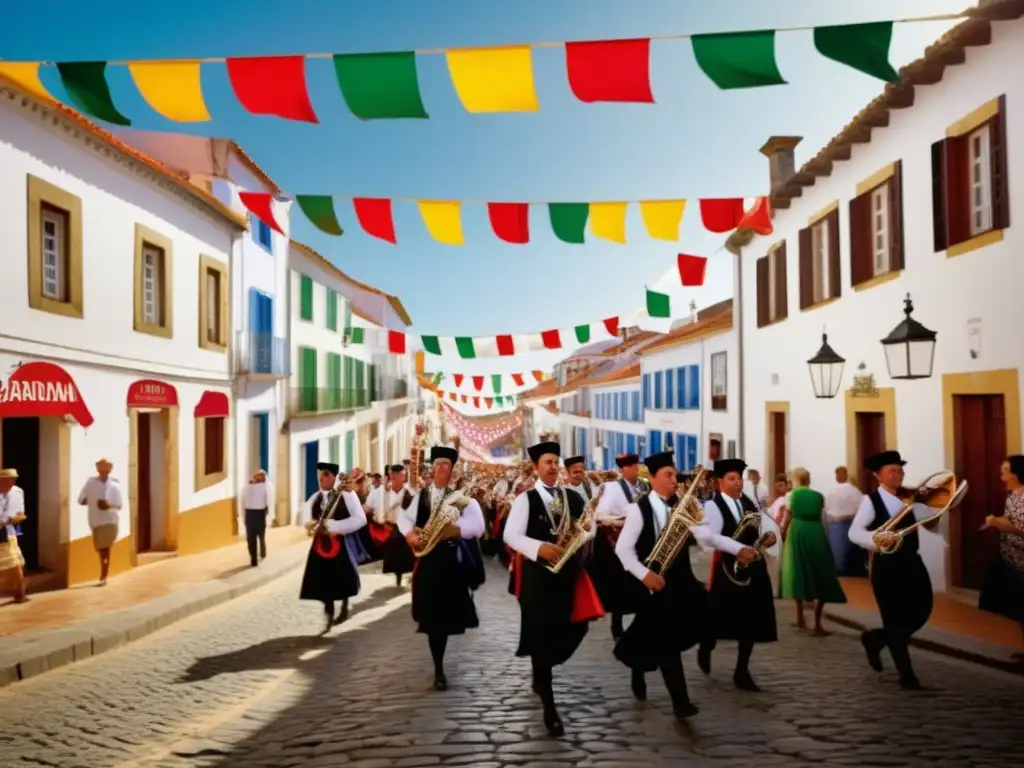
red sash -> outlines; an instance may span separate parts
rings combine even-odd
[[[509,570],[513,573],[514,581],[514,595],[519,600],[522,584],[522,573],[523,555],[510,549],[511,556]]]
[[[369,525],[370,534],[373,541],[378,545],[382,545],[387,541],[391,534],[392,530],[392,526],[386,523],[380,524],[372,521]]]
[[[571,616],[571,623],[580,623],[592,621],[602,618],[606,612],[594,586],[586,570],[581,570],[576,581]]]
[[[341,535],[321,534],[316,537],[314,544],[314,548],[318,555],[326,559],[333,559],[341,553],[343,536]]]

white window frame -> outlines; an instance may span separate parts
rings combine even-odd
[[[992,200],[991,135],[991,125],[986,123],[968,135],[968,147],[970,210],[970,234],[975,236],[991,230],[993,221]]]
[[[811,226],[811,234],[812,304],[817,304],[830,298],[830,285],[829,222],[827,216]]]
[[[874,277],[888,273],[891,269],[890,250],[890,186],[887,181],[870,192],[871,220],[872,264],[872,273]]]
[[[143,319],[146,324],[156,326],[160,325],[162,310],[164,285],[163,280],[164,250],[143,241],[142,252],[142,287]]]
[[[41,253],[42,257],[42,296],[47,299],[59,302],[68,302],[66,287],[67,253],[67,231],[70,215],[64,211],[43,207],[41,211],[40,224]],[[52,232],[46,231],[52,226]]]

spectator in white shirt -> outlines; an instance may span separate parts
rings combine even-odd
[[[744,493],[762,513],[768,509],[768,493],[767,489],[761,482],[761,477],[758,471],[754,469],[750,469],[747,474],[748,481],[744,486]]]
[[[864,495],[851,481],[846,466],[838,466],[835,471],[836,486],[830,491],[825,501],[825,514],[828,526],[830,542],[839,574],[845,576],[857,576],[864,575],[863,558],[857,547],[849,539],[850,524],[856,515]]]
[[[273,488],[267,477],[266,471],[261,469],[255,473],[243,490],[242,499],[245,516],[245,527],[251,567],[257,567],[259,560],[267,558],[266,537],[267,518],[273,502]]]
[[[100,586],[105,586],[109,573],[111,549],[118,538],[119,524],[119,513],[124,503],[122,488],[118,480],[109,476],[114,466],[107,458],[101,458],[95,464],[97,475],[86,480],[78,498],[78,504],[88,507],[88,520],[92,533],[94,545],[100,559]]]
[[[25,560],[18,543],[16,526],[26,518],[23,491],[16,484],[18,473],[16,469],[0,469],[0,578],[8,571],[13,571],[15,584],[15,602],[20,603],[26,602],[24,572]]]

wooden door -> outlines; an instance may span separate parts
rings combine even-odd
[[[136,551],[140,553],[152,550],[152,509],[151,476],[152,467],[151,456],[151,421],[152,415],[148,413],[138,413],[137,444],[137,468],[138,486],[136,518]]]
[[[953,409],[955,449],[953,470],[959,480],[967,480],[970,489],[958,512],[951,513],[950,540],[954,546],[952,579],[955,586],[979,589],[987,569],[997,555],[998,535],[992,532],[979,532],[979,528],[988,514],[1001,514],[1005,503],[1005,490],[999,478],[999,467],[1006,455],[1006,429],[1003,395],[954,396]]]
[[[39,521],[40,515],[39,502],[40,424],[39,417],[14,417],[1,420],[3,467],[16,469],[19,475],[16,484],[23,491],[26,519],[18,527],[21,533],[18,542],[26,562],[25,570],[30,572],[38,570],[39,554]]]
[[[786,413],[777,411],[771,413],[771,437],[772,441],[771,464],[767,476],[773,479],[776,474],[788,472],[787,463],[787,436]]]
[[[877,489],[878,484],[874,474],[864,467],[865,460],[870,457],[887,449],[885,437],[885,414],[877,412],[857,412],[856,417],[857,466],[848,468],[851,474],[860,479],[859,485],[862,492],[866,494],[870,493]]]

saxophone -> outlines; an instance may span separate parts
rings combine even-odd
[[[449,526],[457,524],[461,516],[462,511],[471,501],[463,491],[459,490],[452,493],[447,493],[436,502],[426,523],[423,528],[417,531],[420,537],[420,546],[412,552],[417,558],[421,558],[429,554],[441,543],[444,532]],[[427,488],[422,492],[430,492]]]
[[[668,520],[644,564],[653,572],[659,575],[664,575],[682,550],[687,539],[692,533],[693,528],[703,523],[704,517],[703,511],[694,495],[705,471],[702,469],[696,476],[684,494],[673,503],[668,513]]]
[[[761,516],[759,512],[745,514],[740,520],[732,537],[739,542],[748,530],[760,531],[761,525]],[[730,575],[729,568],[722,568],[731,581],[739,586],[747,586],[750,582],[750,577],[743,578],[745,570],[749,567],[749,564],[743,564],[738,560],[734,560]],[[766,544],[767,532],[759,535],[751,547],[755,550],[756,556],[755,562],[762,559],[765,551],[770,547]]]
[[[563,549],[563,553],[559,560],[547,566],[549,571],[557,574],[581,548],[593,538],[596,532],[596,511],[605,486],[602,485],[586,506],[580,517],[574,521],[571,520],[571,514],[568,509],[567,498],[563,499],[562,504],[565,508],[562,514],[562,519],[555,545]],[[564,498],[566,492],[564,487],[560,487],[561,494]]]

